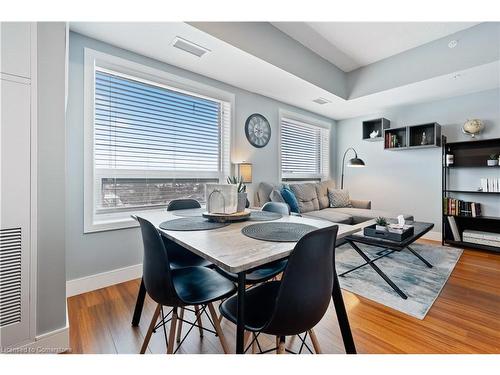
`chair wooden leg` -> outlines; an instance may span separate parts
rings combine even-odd
[[[179,343],[181,339],[182,333],[182,329],[183,323],[182,319],[184,318],[184,308],[180,308],[179,317],[180,318],[179,321],[177,331],[177,336],[176,340],[178,344]]]
[[[278,347],[277,354],[285,354],[285,337],[283,336],[282,335],[279,339],[279,343]]]
[[[322,353],[320,345],[316,335],[313,329],[310,329],[308,332],[310,337],[316,354],[320,354]]]
[[[251,337],[251,332],[249,331],[245,331],[244,334],[244,346],[246,349],[249,340]]]
[[[223,349],[224,353],[227,354],[229,353],[229,348],[225,339],[225,337],[222,330],[214,307],[212,303],[209,303],[208,306],[209,312],[213,321],[214,325],[216,331]]]
[[[144,354],[146,350],[148,345],[155,326],[158,319],[159,313],[160,315],[161,306],[162,305],[158,304],[153,314],[153,316],[147,332],[143,342],[143,344],[140,351],[140,354]]]
[[[174,307],[172,313],[171,323],[169,333],[168,345],[167,350],[167,354],[171,354],[174,352],[175,338],[176,334],[177,314],[177,307]]]
[[[203,337],[203,328],[201,316],[199,306],[195,305],[197,306],[194,306],[197,319],[197,324],[199,329],[200,337]]]
[[[279,336],[277,336],[275,337],[276,341],[276,354],[279,354],[279,346],[280,340]]]
[[[252,354],[255,354],[257,349],[257,344],[255,332],[252,336],[253,343],[252,341]]]

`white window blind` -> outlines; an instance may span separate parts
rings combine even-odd
[[[95,68],[94,118],[94,185],[95,213],[104,213],[140,207],[152,207],[166,204],[173,199],[187,197],[204,200],[204,183],[221,181],[229,172],[230,107],[229,103],[166,87],[161,85],[127,76],[105,69]]]
[[[282,116],[280,126],[281,134],[280,151],[282,179],[324,179],[328,178],[329,172],[329,129],[288,118]]]

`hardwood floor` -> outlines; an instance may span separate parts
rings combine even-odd
[[[424,320],[420,320],[346,291],[343,293],[358,353],[500,353],[500,255],[477,251],[465,250],[444,288]],[[127,282],[69,298],[68,303],[70,330],[70,344],[73,353],[138,353],[155,307],[154,303],[147,297],[140,326],[134,329],[130,324],[140,280]],[[315,329],[323,353],[345,353],[332,304],[328,312]],[[179,353],[222,353],[222,348],[217,337],[207,332],[202,339],[195,328],[181,347]],[[160,328],[153,336],[148,348],[148,353],[166,353],[164,333]],[[222,320],[222,327],[231,350],[235,349],[235,326],[226,320]],[[260,335],[259,340],[264,349],[275,346],[275,337]],[[296,350],[300,345],[298,338],[287,338],[287,347]],[[193,315],[187,312],[185,318],[193,321]],[[208,320],[204,317],[204,324],[209,325]]]

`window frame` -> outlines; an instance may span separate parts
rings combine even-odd
[[[283,183],[287,183],[295,181],[298,182],[322,181],[330,178],[331,159],[331,128],[332,124],[327,122],[286,110],[280,109],[279,112],[279,137],[278,141],[279,181]],[[282,164],[282,119],[288,119],[299,123],[304,126],[328,130],[327,155],[327,164],[326,173],[321,173],[324,169],[322,165],[320,164],[320,173],[316,174],[305,174],[283,175]],[[320,155],[320,163],[325,162]],[[319,150],[322,155],[324,150]]]
[[[138,226],[137,222],[130,217],[130,213],[139,214],[143,212],[160,211],[165,207],[123,210],[107,213],[96,213],[96,199],[100,189],[96,176],[94,161],[95,76],[96,69],[111,72],[127,78],[186,94],[227,103],[230,111],[227,139],[221,140],[221,150],[219,172],[219,181],[224,181],[225,175],[230,172],[233,141],[233,127],[235,116],[235,95],[226,91],[138,63],[91,49],[85,47],[84,52],[84,233],[88,233],[134,227]],[[191,178],[190,173],[176,174],[169,172],[160,173],[150,172],[148,174],[155,177],[174,178]],[[116,176],[129,177],[138,176],[137,171],[124,171],[119,172]],[[196,178],[214,178],[213,174],[205,176],[201,173],[197,173]]]

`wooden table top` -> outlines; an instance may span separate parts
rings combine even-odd
[[[254,221],[248,221],[233,223],[225,227],[211,230],[197,231],[174,231],[164,230],[158,227],[162,222],[179,218],[174,211],[153,211],[139,215],[154,224],[162,234],[196,254],[206,259],[227,271],[235,273],[249,270],[256,267],[288,256],[295,246],[296,242],[274,242],[252,239],[242,234],[241,229],[245,226],[258,223]],[[374,220],[355,225],[337,224],[324,220],[293,216],[286,216],[273,222],[290,222],[307,224],[319,228],[335,225],[339,226],[338,239],[361,230],[364,226],[373,224]],[[183,210],[184,214],[189,210]]]

